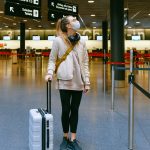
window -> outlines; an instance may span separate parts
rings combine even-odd
[[[7,36],[3,36],[3,40],[10,40],[10,36],[6,35]]]
[[[53,36],[50,36],[49,34],[48,39],[50,41],[56,40],[54,39],[57,37]]]
[[[20,40],[20,35],[18,35],[17,38],[17,40]]]
[[[87,41],[88,40],[88,36],[80,36],[81,40],[83,40]]]
[[[134,35],[133,37],[132,35],[132,40],[135,41],[141,40],[141,39],[140,35]]]
[[[101,41],[102,41],[103,37],[100,35],[99,34],[96,38],[96,40]]]
[[[33,35],[32,38],[32,40],[37,41],[41,40],[40,39],[40,36],[36,35]]]

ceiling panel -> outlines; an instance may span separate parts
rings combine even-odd
[[[102,22],[104,20],[110,20],[109,9],[109,1],[111,0],[95,0],[94,4],[89,4],[87,1],[89,0],[63,0],[71,3],[75,3],[79,5],[79,11],[80,21],[82,25],[82,28],[93,28],[94,26],[98,28],[101,28]],[[19,29],[19,23],[25,19],[26,20],[27,20],[26,24],[26,28],[39,29],[51,29],[55,28],[55,25],[52,25],[50,21],[48,21],[48,17],[47,14],[48,10],[47,5],[47,0],[42,0],[42,18],[41,20],[29,19],[17,17],[6,16],[2,13],[0,13],[0,29]],[[125,5],[124,6],[129,8],[129,25],[127,26],[131,26],[133,28],[150,28],[150,15],[147,14],[150,14],[150,0],[126,0],[124,1]],[[0,11],[4,11],[4,0],[0,0]],[[96,16],[91,18],[90,14],[95,14]],[[142,22],[138,24],[137,25],[137,21]],[[93,22],[97,22],[95,24],[91,23]],[[40,25],[43,27],[38,27]],[[9,27],[4,27],[7,26]]]

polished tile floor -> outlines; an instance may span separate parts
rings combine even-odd
[[[24,61],[19,60],[17,64],[13,64],[11,59],[0,58],[0,138],[0,150],[29,150],[28,145],[28,113],[31,108],[45,107],[46,103],[46,84],[44,80],[44,76],[46,72],[48,58],[41,59],[39,58],[28,58]],[[104,93],[103,78],[103,64],[99,59],[90,60],[91,83],[91,89],[88,94],[84,94],[83,97],[80,108],[78,130],[78,139],[83,149],[84,150],[128,150],[128,95],[129,97],[128,88],[127,76],[130,72],[126,72],[125,88],[115,88],[115,112],[111,111],[111,86],[110,67],[106,65],[106,90]],[[135,150],[150,150],[150,100],[137,90],[135,89],[135,138]],[[54,150],[59,150],[59,145],[61,142],[63,133],[62,132],[60,119],[61,113],[61,109],[59,96],[59,92],[55,88],[55,80],[52,85],[52,112],[54,116]],[[148,89],[148,71],[136,71],[135,73],[137,82],[142,85],[144,89]]]

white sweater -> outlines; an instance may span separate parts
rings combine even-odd
[[[73,48],[71,57],[73,60],[73,78],[70,80],[58,80],[57,87],[59,89],[76,90],[80,91],[84,89],[84,88],[89,89],[90,89],[90,85],[89,76],[90,76],[88,62],[88,56],[87,49],[85,43],[85,42],[80,40],[77,45]],[[48,68],[48,74],[54,75],[53,74],[55,69],[55,65],[57,58],[61,58],[63,56],[67,49],[67,47],[62,38],[57,36],[53,43],[51,52],[49,57]],[[69,70],[69,66],[67,66],[68,68]]]

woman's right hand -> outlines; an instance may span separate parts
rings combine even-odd
[[[48,74],[46,75],[45,76],[45,81],[48,82],[48,80],[52,80],[52,75]]]

